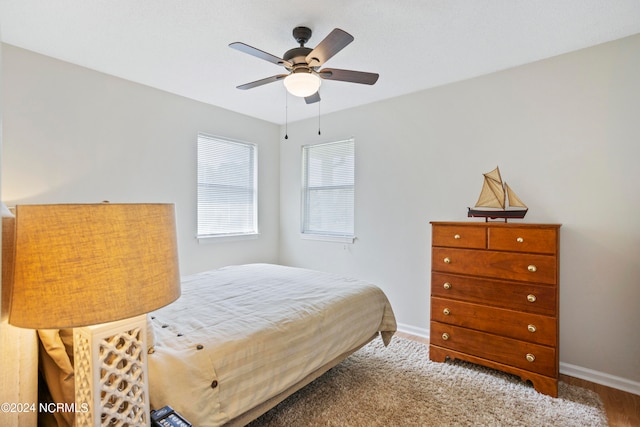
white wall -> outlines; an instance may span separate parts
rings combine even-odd
[[[322,117],[322,136],[317,136],[317,119],[288,124],[289,139],[281,144],[280,262],[287,264],[346,273],[376,282],[388,293],[399,322],[410,329],[427,333],[429,316],[431,230],[429,220],[466,220],[466,208],[474,204],[481,189],[482,175],[499,164],[503,177],[530,208],[524,222],[561,223],[560,346],[561,371],[595,376],[640,394],[640,309],[640,169],[637,162],[640,157],[640,35],[532,64]],[[303,240],[299,236],[300,188],[300,145],[354,136],[356,143],[356,242],[352,245]]]
[[[279,126],[80,67],[8,45],[3,45],[3,67],[4,153],[2,167],[2,198],[9,206],[20,203],[92,203],[107,200],[114,202],[163,202],[176,204],[181,274],[187,274],[233,263],[277,261],[279,201]],[[196,239],[196,142],[198,131],[255,143],[259,146],[259,239],[199,245]]]

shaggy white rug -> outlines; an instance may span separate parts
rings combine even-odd
[[[269,426],[367,426],[537,426],[608,426],[603,405],[598,395],[592,391],[560,382],[558,399],[539,393],[515,376],[463,362],[434,363],[428,360],[428,345],[395,337],[387,349],[376,339],[308,386],[292,396],[252,423],[250,427]]]

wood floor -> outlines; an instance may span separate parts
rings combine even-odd
[[[577,378],[561,374],[559,379],[566,383],[589,389],[599,394],[604,404],[610,427],[636,427],[640,426],[640,395],[630,393]],[[404,333],[399,332],[395,335],[408,339],[428,344],[428,339]]]
[[[559,379],[566,383],[592,390],[599,394],[605,406],[610,427],[636,427],[640,426],[640,395],[630,393],[577,378],[561,374]]]

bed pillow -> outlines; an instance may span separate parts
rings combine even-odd
[[[62,330],[52,329],[54,330],[38,330],[38,334],[40,341],[39,363],[41,372],[43,377],[46,382],[48,390],[52,400],[57,403],[63,403],[71,405],[75,400],[75,390],[74,383],[72,329]],[[59,427],[74,426],[74,416],[73,412],[57,412],[53,414]]]

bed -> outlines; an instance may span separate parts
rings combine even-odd
[[[386,296],[378,287],[363,281],[318,271],[267,264],[250,264],[229,267],[188,276],[182,282],[182,296],[174,303],[150,314],[155,343],[148,357],[150,394],[152,407],[172,406],[196,426],[243,425],[265,412],[287,396],[314,379],[378,335],[387,345],[396,329],[395,318]]]
[[[378,287],[364,281],[329,273],[269,264],[250,264],[227,267],[182,278],[182,295],[177,301],[148,315],[148,349],[149,389],[151,408],[158,408],[169,405],[196,426],[245,425],[340,362],[372,339],[381,339],[387,345],[396,329],[396,321],[387,297]],[[41,342],[40,361],[49,388],[56,402],[73,401],[73,369],[68,354],[73,354],[71,331],[38,331]],[[73,414],[65,414],[67,419],[57,415],[57,425],[73,425]]]

